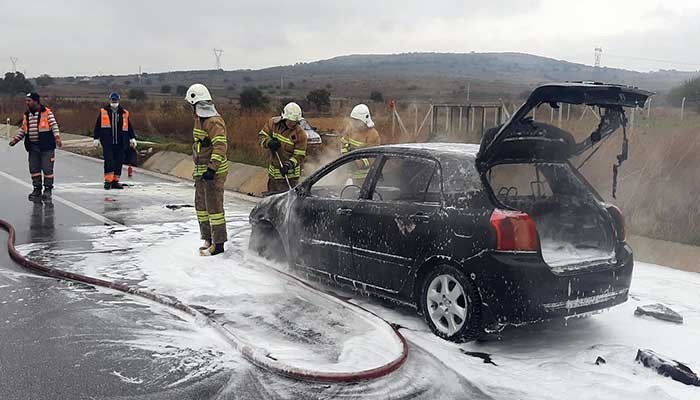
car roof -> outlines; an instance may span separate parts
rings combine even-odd
[[[435,158],[439,160],[447,158],[454,159],[456,158],[468,160],[474,160],[479,151],[480,145],[476,144],[454,143],[404,143],[402,144],[384,145],[366,148],[358,151],[367,152],[376,152],[385,153],[390,152],[411,155],[415,155]]]

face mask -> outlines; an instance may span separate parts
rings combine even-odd
[[[119,104],[119,102],[111,102],[110,105],[113,108],[118,108]]]

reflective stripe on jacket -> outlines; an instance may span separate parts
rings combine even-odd
[[[280,161],[283,163],[290,163],[293,167],[287,174],[287,178],[291,179],[300,177],[302,172],[303,163],[306,156],[307,144],[307,136],[304,130],[299,124],[293,129],[289,129],[281,117],[272,117],[258,133],[261,147],[267,149],[268,142],[273,138],[277,139],[280,142],[281,146],[277,153],[279,156],[279,161],[273,152],[269,152],[270,160],[268,166],[268,175],[274,179],[284,179],[280,169]]]
[[[343,134],[340,139],[341,147],[340,151],[342,155],[351,151],[367,147],[376,146],[380,145],[381,142],[379,134],[375,128],[358,129],[354,129],[350,127],[346,127]],[[355,179],[365,179],[371,166],[370,160],[366,158],[361,159],[356,161],[354,170],[351,175]]]
[[[217,174],[223,174],[228,172],[227,147],[227,132],[225,123],[222,117],[218,116],[206,118],[196,117],[193,130],[193,159],[195,166],[193,173],[193,177],[200,177],[210,168],[216,171]]]

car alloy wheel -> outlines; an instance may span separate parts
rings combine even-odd
[[[420,305],[423,316],[434,334],[444,339],[457,342],[463,342],[477,339],[485,333],[482,324],[482,310],[481,299],[474,282],[467,277],[460,269],[450,265],[440,265],[431,271],[422,282],[422,287],[420,299]]]
[[[428,288],[426,302],[429,316],[437,329],[448,336],[452,336],[461,329],[468,318],[468,299],[462,286],[454,277],[448,274],[444,274],[433,277]]]

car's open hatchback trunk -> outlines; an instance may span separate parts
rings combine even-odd
[[[506,207],[527,213],[534,221],[537,229],[543,259],[555,272],[564,273],[591,266],[615,262],[615,230],[614,223],[603,204],[596,198],[594,194],[566,162],[539,162],[535,163],[511,163],[495,165],[485,175],[498,201]]]
[[[633,87],[587,82],[568,82],[543,85],[535,89],[526,101],[504,125],[485,131],[477,158],[477,167],[492,188],[498,207],[522,211],[534,220],[539,238],[542,258],[556,272],[565,273],[590,266],[614,263],[617,243],[616,222],[594,190],[568,161],[573,157],[580,156],[617,131],[624,131],[623,146],[614,168],[613,191],[614,198],[617,169],[627,157],[626,117],[624,108],[643,107],[651,93]],[[598,108],[598,124],[586,138],[578,142],[572,133],[553,125],[533,120],[531,111],[546,103],[554,110],[564,104],[580,105]]]

